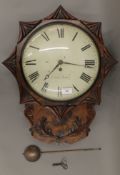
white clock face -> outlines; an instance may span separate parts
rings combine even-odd
[[[71,100],[80,96],[87,92],[96,80],[99,71],[100,63],[98,50],[94,42],[90,36],[84,31],[76,26],[69,23],[63,23],[57,22],[59,23],[53,23],[44,26],[38,30],[30,37],[25,45],[22,55],[22,67],[24,76],[26,80],[29,85],[33,90],[35,92],[39,95],[51,100],[64,101]]]

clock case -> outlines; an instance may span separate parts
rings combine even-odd
[[[73,143],[87,136],[90,130],[90,124],[95,116],[95,112],[94,107],[96,104],[100,104],[101,100],[101,88],[104,80],[107,75],[113,66],[117,61],[113,58],[104,44],[101,31],[101,22],[89,22],[82,20],[76,18],[69,13],[60,5],[55,12],[48,16],[43,19],[37,21],[27,22],[20,22],[20,28],[18,41],[16,46],[13,52],[8,59],[3,62],[3,63],[13,74],[17,81],[19,86],[20,96],[20,103],[25,104],[25,108],[24,113],[30,122],[31,126],[30,131],[32,136],[37,139],[43,141],[47,143],[56,142],[60,142]],[[22,53],[23,47],[24,49],[24,44],[32,34],[38,28],[42,26],[54,22],[66,22],[70,23],[79,27],[89,34],[96,44],[99,52],[100,58],[100,68],[99,73],[95,82],[91,88],[84,94],[78,98],[68,101],[55,101],[49,100],[35,93],[28,84],[25,80],[22,70],[21,63]]]

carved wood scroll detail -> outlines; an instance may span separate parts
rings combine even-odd
[[[23,38],[29,34],[37,25],[41,23],[41,20],[37,21],[27,22],[21,22],[23,21],[19,22],[19,36],[18,43],[23,40]]]
[[[60,5],[57,9],[58,10],[56,10],[50,15],[43,19],[46,19],[44,20],[58,19],[62,19],[73,20],[77,20],[77,18],[73,16],[68,12]]]
[[[67,107],[62,114],[62,117],[59,117],[61,113],[58,108],[58,112],[56,114],[54,107],[47,106],[45,107],[42,106],[37,103],[32,103],[34,104],[27,104],[25,110],[25,114],[27,118],[28,118],[31,124],[31,128],[30,130],[32,135],[38,139],[43,140],[48,143],[55,141],[58,142],[62,142],[73,143],[87,136],[90,130],[89,127],[90,124],[95,115],[94,107],[88,104],[84,104],[72,107]],[[59,116],[58,114],[59,112]]]
[[[3,63],[12,73],[15,77],[16,79],[16,47],[13,52],[8,59],[3,62]]]
[[[25,115],[30,122],[31,126],[30,130],[32,135],[39,140],[49,143],[56,141],[61,142],[73,143],[87,136],[90,130],[89,128],[90,124],[93,119],[95,115],[94,106],[96,104],[100,104],[101,98],[101,89],[104,79],[107,75],[113,66],[117,62],[111,55],[105,46],[103,40],[101,30],[101,22],[89,22],[80,20],[73,16],[69,13],[61,6],[59,6],[56,11],[55,11],[50,15],[44,18],[37,21],[27,22],[20,22],[19,36],[17,45],[15,49],[8,59],[3,62],[3,63],[14,75],[18,82],[20,93],[20,103],[25,103]],[[67,20],[71,22],[75,21],[79,22],[80,27],[83,27],[85,31],[89,33],[95,40],[100,52],[101,66],[100,70],[99,75],[94,85],[87,93],[75,100],[68,103],[64,102],[65,103],[59,103],[50,101],[36,95],[29,87],[24,80],[21,72],[20,65],[20,61],[19,57],[21,50],[17,49],[23,40],[25,40],[28,35],[37,27],[45,21],[50,21],[53,20]]]

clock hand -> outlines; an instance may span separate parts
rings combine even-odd
[[[52,73],[56,70],[57,67],[59,67],[59,65],[63,64],[63,61],[61,60],[59,60],[57,64],[52,70],[50,73],[45,76],[44,80],[48,79]]]
[[[91,68],[93,67],[86,65],[88,66],[84,65],[80,64],[82,65],[73,63],[68,62],[64,62],[63,60],[63,64],[73,65],[78,66],[83,66],[87,68]]]
[[[77,64],[68,62],[64,62],[63,60],[63,64],[66,64],[78,66],[85,66],[83,65]]]
[[[57,64],[52,70],[50,73],[45,76],[44,80],[48,79],[52,73],[56,70],[57,67],[59,67],[59,65],[66,64],[78,66],[83,66],[88,68],[92,68],[92,67],[84,65],[77,64],[63,61],[64,60],[59,60]]]

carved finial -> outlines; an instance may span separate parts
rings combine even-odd
[[[50,19],[62,19],[73,20],[77,19],[77,18],[73,16],[68,12],[64,9],[62,5],[60,5],[53,13],[45,18],[45,19],[49,20]]]

